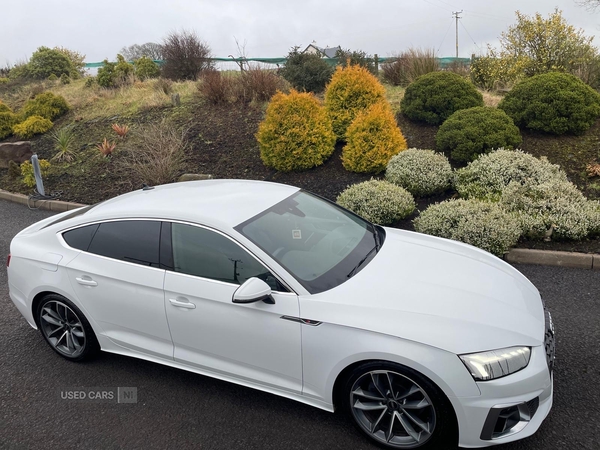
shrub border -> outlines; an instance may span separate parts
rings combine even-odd
[[[517,264],[543,265],[576,268],[600,271],[600,254],[591,254],[572,252],[540,250],[531,249],[513,248],[504,255],[503,259],[510,263]],[[13,193],[0,189],[0,200],[4,200],[29,206],[33,208],[61,212],[76,209],[87,205],[78,203],[55,200],[30,200],[27,195]]]

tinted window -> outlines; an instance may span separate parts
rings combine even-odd
[[[78,228],[63,233],[63,237],[66,242],[70,247],[81,250],[87,251],[92,239],[98,228],[99,224],[90,225]]]
[[[265,267],[237,244],[222,235],[206,229],[189,225],[172,223],[172,242],[174,271],[187,274],[235,284],[241,284],[251,277],[255,277],[265,280],[274,290],[286,291]]]
[[[95,254],[125,261],[155,267],[159,267],[159,247],[161,222],[157,221],[121,221],[117,222],[108,222],[100,224],[87,251]]]

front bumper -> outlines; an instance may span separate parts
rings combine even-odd
[[[546,352],[544,346],[533,347],[529,365],[524,369],[511,375],[494,380],[477,383],[482,395],[478,397],[462,398],[454,405],[459,421],[459,446],[466,448],[476,448],[502,444],[525,438],[535,433],[550,411],[553,400],[553,378],[546,359]],[[526,421],[522,421],[510,431],[506,433],[497,433],[492,439],[492,435],[496,422],[496,418],[490,432],[489,416],[508,410],[514,406],[519,407],[524,416],[528,411],[533,413]]]

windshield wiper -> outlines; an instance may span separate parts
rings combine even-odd
[[[378,251],[378,247],[377,245],[371,249],[365,256],[365,257],[361,259],[358,263],[347,276],[347,278],[349,278],[353,276],[361,265],[367,260],[374,251]]]
[[[375,245],[359,262],[346,277],[349,278],[353,276],[361,265],[369,258],[373,251],[378,252],[381,246],[379,233],[376,225],[373,225],[373,233]]]
[[[378,228],[377,230],[377,225],[373,225],[373,234],[375,243],[375,247],[377,251],[381,248],[380,239]]]

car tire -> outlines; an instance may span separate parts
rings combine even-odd
[[[99,344],[92,328],[82,312],[69,300],[62,296],[55,294],[49,294],[42,299],[38,305],[36,312],[36,322],[43,337],[53,350],[60,355],[70,361],[81,361],[91,358],[99,352],[100,348]]]
[[[457,421],[452,405],[440,389],[430,380],[418,372],[407,367],[394,363],[382,361],[373,361],[356,366],[346,377],[339,391],[338,403],[354,424],[361,432],[381,447],[389,449],[457,449],[458,441]]]

